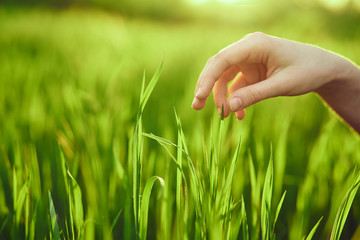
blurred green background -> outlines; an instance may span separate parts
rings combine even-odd
[[[231,1],[201,0],[88,0],[41,0],[0,1],[0,176],[0,238],[28,238],[26,214],[16,217],[17,193],[31,173],[32,177],[28,216],[38,215],[35,230],[35,239],[49,238],[47,190],[51,190],[59,218],[60,228],[65,229],[66,202],[65,185],[61,182],[59,144],[63,150],[72,174],[79,184],[83,196],[84,218],[88,220],[84,235],[86,239],[121,238],[134,238],[131,195],[131,164],[128,159],[131,137],[138,108],[141,83],[144,72],[148,81],[163,60],[164,65],[159,81],[144,112],[144,130],[176,142],[175,108],[181,119],[191,155],[197,169],[202,172],[203,142],[209,138],[212,119],[216,118],[215,109],[210,98],[204,111],[196,112],[190,107],[197,78],[207,59],[229,44],[237,41],[247,34],[257,31],[323,47],[347,57],[356,63],[360,64],[360,0],[278,0],[274,1],[256,0]],[[243,193],[250,206],[250,191],[248,175],[247,150],[251,152],[258,172],[266,169],[271,142],[278,157],[286,160],[286,165],[278,167],[275,159],[275,194],[277,203],[284,189],[288,191],[277,229],[279,239],[295,239],[309,232],[321,216],[326,216],[316,239],[326,239],[329,235],[337,208],[345,192],[344,188],[355,167],[360,163],[360,141],[358,135],[349,130],[321,101],[314,93],[299,97],[270,99],[248,108],[246,120],[236,121],[233,116],[226,120],[227,128],[221,167],[226,170],[230,164],[227,160],[236,147],[238,137],[243,136],[242,148],[232,192],[238,201]],[[142,185],[150,176],[157,175],[163,177],[170,193],[176,184],[171,174],[177,170],[169,161],[165,151],[153,141],[146,141],[144,151],[145,159],[142,168]],[[175,235],[176,227],[160,228],[159,205],[155,200],[150,203],[149,223],[153,226],[148,233],[149,238],[164,238]],[[360,201],[357,195],[347,223],[344,239],[350,239],[360,222]],[[121,208],[122,212],[110,235],[111,224]],[[174,204],[174,197],[168,197],[169,210]],[[119,162],[125,174],[115,167]]]

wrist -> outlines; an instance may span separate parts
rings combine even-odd
[[[359,88],[360,84],[360,69],[350,61],[346,60],[341,62],[340,64],[336,64],[336,67],[334,67],[332,72],[327,83],[326,83],[314,91],[320,95],[320,96],[325,97],[329,96],[330,97],[337,95],[338,92],[346,89]]]
[[[351,67],[346,68],[346,71],[344,71],[327,84],[322,87],[317,91],[316,91],[327,104],[329,106],[344,120],[355,130],[360,134],[360,69],[353,64],[349,62],[351,65]]]

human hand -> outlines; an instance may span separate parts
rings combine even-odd
[[[232,111],[238,120],[245,118],[245,108],[255,103],[265,99],[280,96],[291,96],[304,94],[313,91],[317,91],[321,92],[327,85],[340,79],[345,79],[351,64],[350,62],[335,54],[314,46],[308,45],[259,33],[253,33],[246,36],[239,41],[227,47],[214,56],[209,59],[200,76],[196,86],[195,95],[192,107],[197,110],[202,109],[206,104],[207,98],[213,90],[214,101],[220,116],[222,107],[224,105],[224,117],[227,117]],[[233,80],[229,87],[227,84]]]

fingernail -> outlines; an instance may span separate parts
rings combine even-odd
[[[239,98],[233,98],[229,100],[229,105],[232,112],[235,112],[241,109],[241,102]]]
[[[198,99],[196,98],[194,98],[192,104],[192,108],[195,108],[195,106],[198,102]]]
[[[217,107],[218,112],[220,117],[221,117],[222,113],[222,108],[221,107]]]
[[[196,101],[196,98],[194,98],[191,106],[193,107]]]
[[[235,113],[236,119],[240,121],[242,119],[240,113],[236,112]]]

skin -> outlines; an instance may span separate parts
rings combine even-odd
[[[232,111],[239,121],[245,117],[245,108],[265,99],[280,96],[296,96],[311,92],[315,92],[331,107],[353,128],[360,134],[360,69],[348,60],[338,55],[317,47],[271,36],[261,33],[252,33],[235,43],[227,47],[208,60],[198,80],[192,105],[195,110],[199,110],[205,107],[208,96],[213,90],[214,101],[220,116],[222,105],[224,106],[224,116],[227,117]]]

